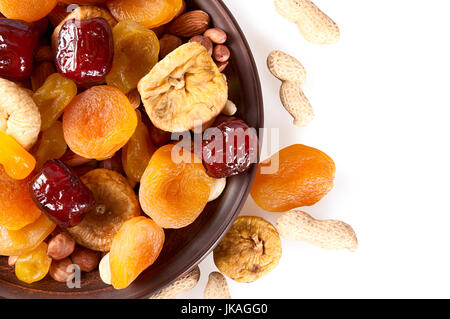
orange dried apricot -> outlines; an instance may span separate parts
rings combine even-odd
[[[33,95],[33,99],[36,104],[37,105],[41,115],[41,130],[44,131],[51,127],[56,120],[60,117],[66,107],[77,94],[77,87],[74,81],[68,79],[57,73],[54,73],[47,78],[44,83]]]
[[[118,89],[110,86],[95,86],[76,96],[66,108],[63,115],[63,128],[65,140],[72,151],[81,156],[87,158],[101,160],[112,157],[114,153],[124,146],[134,133],[137,125],[137,118],[136,113],[125,94]]]
[[[152,156],[156,149],[151,140],[149,132],[146,126],[142,121],[140,112],[136,111],[138,118],[138,124],[134,134],[122,150],[122,164],[128,179],[136,183],[140,182],[143,174]]]
[[[101,4],[107,1],[105,0],[59,0],[60,2],[68,4],[72,4],[87,5],[94,5]]]
[[[19,280],[29,284],[39,281],[45,277],[49,271],[52,261],[52,260],[47,254],[47,244],[43,242],[37,248],[32,251],[28,253],[20,255],[17,260],[15,266],[15,270],[16,276]]]
[[[153,264],[158,257],[164,244],[165,236],[163,229],[150,219],[141,216],[130,219],[124,223],[114,238],[110,253],[111,283],[115,289],[123,289],[128,287],[139,275],[143,271]]]
[[[138,83],[153,67],[158,62],[159,50],[159,41],[156,35],[153,31],[146,28],[138,23],[131,21],[121,21],[113,28],[114,46],[114,50],[115,54],[111,71],[106,77],[106,81],[108,85],[115,86],[127,95],[132,90],[137,88]]]
[[[41,19],[48,15],[53,9],[57,4],[58,0],[48,0],[44,1],[40,0],[28,0],[24,1],[10,0],[0,0],[0,11],[3,15],[9,19],[23,20],[27,22],[33,22]]]
[[[37,144],[33,153],[36,159],[36,169],[40,170],[46,161],[53,159],[60,159],[65,153],[67,149],[67,145],[64,139],[64,136],[62,128],[62,123],[59,121],[55,121],[53,125],[43,132]]]
[[[0,226],[0,255],[5,256],[19,256],[29,252],[36,248],[41,243],[52,233],[56,226],[45,214],[41,214],[39,218],[34,222],[19,230],[14,231],[6,229],[6,227]]]
[[[325,196],[332,188],[334,183],[335,169],[335,165],[332,159],[325,153],[317,149],[303,145],[297,144],[283,149],[269,159],[259,165],[250,193],[256,204],[265,210],[273,212],[284,212],[298,207],[309,206],[313,205]],[[268,164],[277,162],[277,156],[279,165],[277,170],[271,174],[267,174],[269,169]]]
[[[36,163],[35,158],[20,145],[14,138],[9,135],[5,133],[0,131],[0,144],[1,148],[0,157],[0,163],[3,167],[6,173],[12,178],[19,180],[26,178],[34,170]]]
[[[164,228],[182,228],[192,223],[200,215],[207,203],[210,195],[213,179],[207,175],[205,169],[198,158],[193,154],[186,150],[182,150],[178,145],[166,145],[157,150],[153,155],[141,179],[141,184],[139,192],[139,197],[141,206],[144,212],[154,220],[159,225]],[[174,161],[172,156],[180,157]]]
[[[0,164],[0,225],[10,230],[18,230],[32,223],[38,219],[41,214],[41,212],[34,203],[29,192],[28,183],[32,176],[31,175],[27,178],[22,180],[15,180],[8,176],[2,166]]]
[[[129,20],[137,22],[148,28],[154,28],[165,24],[171,21],[181,9],[183,4],[183,0],[109,0],[105,4],[115,18],[120,21],[125,20]]]

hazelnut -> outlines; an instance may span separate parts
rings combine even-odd
[[[60,260],[65,258],[71,255],[75,248],[75,241],[68,235],[64,233],[59,233],[50,240],[48,244],[47,253],[48,256],[55,260]]]
[[[95,269],[96,269],[99,264],[101,255],[100,252],[95,251],[82,247],[77,247],[71,256],[71,257],[73,264],[75,264],[79,266],[80,270],[85,272],[89,272]]]
[[[205,31],[204,36],[209,38],[213,43],[218,44],[222,44],[226,42],[227,40],[227,35],[223,30],[216,28],[212,28]]]
[[[71,277],[74,273],[74,268],[68,266],[72,266],[72,261],[68,258],[64,258],[66,259],[58,260],[53,260],[49,271],[49,275],[55,280],[59,282],[67,282]]]
[[[229,59],[231,55],[231,53],[229,49],[225,45],[221,45],[221,44],[214,47],[213,54],[214,59],[218,62],[227,62]]]

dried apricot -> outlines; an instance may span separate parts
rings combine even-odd
[[[56,120],[60,117],[66,107],[77,94],[77,87],[74,81],[68,79],[57,73],[54,73],[47,78],[42,86],[34,93],[33,98],[34,101],[38,107],[41,115],[41,130],[44,131],[51,127]]]
[[[107,1],[105,0],[59,0],[60,2],[70,4],[88,5],[94,5],[101,4]]]
[[[335,165],[332,159],[328,155],[317,149],[303,145],[297,144],[285,148],[264,162],[260,163],[250,192],[252,197],[258,206],[268,211],[277,212],[284,212],[298,207],[309,206],[313,205],[325,196],[332,188],[334,183],[335,169]],[[270,170],[268,163],[278,163],[278,169],[273,173],[268,174],[265,170]]]
[[[158,61],[160,47],[158,38],[154,32],[135,22],[131,21],[121,21],[113,28],[114,46],[115,53],[112,68],[106,78],[107,85],[115,86],[127,95],[132,90],[137,88],[138,83],[153,67]]]
[[[110,254],[111,282],[114,288],[119,289],[123,289],[127,287],[137,278],[139,274],[153,264],[158,257],[162,249],[165,239],[165,235],[163,229],[150,219],[141,216],[131,219],[124,223],[117,234],[114,238],[111,249]]]
[[[41,212],[32,200],[28,190],[28,183],[32,176],[22,180],[15,180],[8,176],[2,166],[0,164],[0,226],[7,228],[9,230],[18,230],[32,223],[38,219],[41,214]]]
[[[94,195],[96,203],[95,207],[88,213],[80,224],[67,230],[77,243],[90,249],[98,251],[109,251],[114,237],[119,230],[123,223],[127,220],[140,215],[139,203],[133,190],[129,185],[125,177],[114,171],[103,169],[96,169],[81,177],[82,182],[91,190]]]
[[[52,260],[47,254],[47,244],[43,242],[31,252],[21,255],[18,258],[15,265],[15,271],[16,275],[19,280],[29,284],[39,281],[45,277],[49,271],[52,261]]]
[[[219,244],[214,250],[214,261],[219,270],[225,275],[238,282],[252,282],[267,274],[278,265],[282,253],[280,237],[275,227],[265,220],[259,217],[247,216],[238,217],[228,232]]]
[[[43,132],[37,144],[34,149],[33,153],[36,159],[36,169],[40,170],[46,161],[53,159],[60,159],[65,153],[67,149],[67,145],[65,141],[62,127],[62,123],[59,121],[55,121],[48,129]]]
[[[122,150],[122,164],[127,176],[133,181],[137,183],[141,180],[143,174],[152,156],[156,149],[151,140],[149,132],[146,126],[142,121],[140,112],[137,110],[138,120],[138,125],[134,134]]]
[[[12,137],[7,134],[0,131],[0,143],[2,151],[0,153],[0,164],[3,165],[4,171],[12,178],[19,180],[23,179],[30,175],[34,169],[36,164],[35,158],[29,153]]]
[[[184,1],[180,0],[110,0],[105,3],[106,5],[115,18],[120,21],[125,20],[129,20],[137,22],[148,28],[154,28],[165,24],[171,21],[175,17],[182,7]]]
[[[29,252],[36,248],[41,243],[52,233],[56,226],[45,214],[41,214],[39,218],[34,222],[19,230],[13,231],[14,230],[9,230],[2,226],[0,226],[0,255],[7,256],[18,256]]]
[[[53,9],[56,5],[58,1],[56,0],[48,0],[44,1],[40,0],[29,0],[25,1],[9,0],[0,0],[0,12],[8,18],[10,19],[23,20],[29,22],[36,21],[48,15]]]
[[[100,160],[107,159],[126,144],[135,131],[137,124],[137,117],[134,109],[125,95],[119,89],[108,86],[95,86],[76,96],[66,108],[63,115],[63,127],[65,139],[71,150],[81,156],[88,158]]]
[[[140,204],[144,212],[154,220],[159,225],[164,228],[182,228],[192,223],[202,212],[208,201],[213,183],[213,179],[207,175],[205,169],[198,158],[193,154],[175,145],[166,145],[157,150],[153,155],[142,177],[139,193]],[[173,155],[180,156],[176,163],[173,159]]]

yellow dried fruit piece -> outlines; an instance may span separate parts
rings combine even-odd
[[[57,73],[54,73],[48,77],[44,83],[33,95],[33,99],[37,106],[41,115],[42,123],[41,131],[44,131],[51,127],[54,123],[61,115],[66,107],[77,94],[77,87],[74,81],[68,79]]]
[[[36,166],[37,170],[41,169],[44,164],[49,160],[54,159],[60,159],[65,153],[67,149],[67,145],[65,141],[62,127],[62,123],[59,121],[55,121],[49,128],[42,133],[40,140],[37,145],[36,149],[33,153],[36,159]]]
[[[107,84],[119,88],[123,93],[127,94],[137,87],[138,83],[153,67],[158,61],[160,47],[158,38],[154,32],[135,22],[129,21],[121,21],[113,28],[114,46],[114,58],[112,68],[110,72],[106,77]]]
[[[83,246],[93,250],[106,252],[109,251],[114,237],[121,227],[124,222],[132,218],[140,215],[139,203],[136,195],[125,177],[115,171],[104,169],[93,170],[81,177],[82,182],[93,192],[96,202],[96,206],[88,213],[80,224],[67,230],[77,243]]]
[[[46,276],[49,271],[52,261],[52,260],[47,254],[47,244],[43,242],[37,248],[30,252],[19,256],[16,262],[15,267],[15,272],[18,279],[24,282],[30,284],[42,280]]]
[[[233,225],[219,244],[214,250],[214,261],[219,270],[228,277],[238,282],[252,282],[260,278],[268,273],[277,266],[281,257],[281,240],[275,227],[265,220],[259,217],[249,216],[243,216],[237,218]]]
[[[138,87],[146,111],[154,125],[160,129],[170,132],[180,132],[192,129],[199,124],[194,122],[207,123],[221,113],[228,99],[228,87],[225,79],[204,46],[196,42],[191,42],[181,46],[169,54],[161,61],[139,82]]]

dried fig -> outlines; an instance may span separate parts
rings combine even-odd
[[[81,177],[84,184],[91,190],[94,195],[96,202],[95,208],[88,213],[80,224],[67,230],[72,236],[78,244],[93,250],[106,252],[110,250],[111,244],[114,237],[124,222],[129,219],[140,215],[140,210],[137,198],[133,190],[129,185],[125,177],[114,171],[105,169],[96,169]]]
[[[278,233],[274,226],[265,220],[259,217],[249,216],[243,216],[237,218],[233,225],[214,251],[214,261],[219,270],[228,277],[238,282],[252,282],[260,278],[268,273],[277,266],[281,256],[281,241]]]
[[[228,88],[226,80],[221,73],[204,46],[196,42],[192,42],[181,46],[169,54],[152,69],[139,83],[138,88],[147,113],[155,126],[165,131],[172,132],[182,132],[194,128],[195,121],[208,122],[220,114],[228,99]]]

